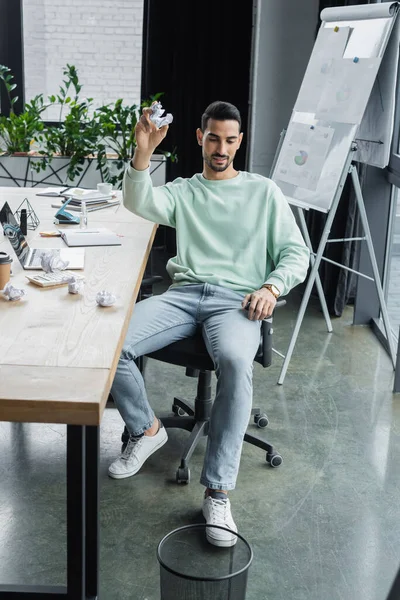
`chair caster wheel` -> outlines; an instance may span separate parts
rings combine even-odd
[[[260,428],[264,428],[268,426],[269,421],[267,415],[264,413],[259,413],[254,415],[254,423]]]
[[[186,414],[184,410],[179,406],[175,404],[172,405],[172,410],[175,415],[179,416],[183,416]]]
[[[190,481],[190,469],[187,467],[179,467],[177,470],[176,475],[176,479],[177,483],[184,484],[188,484]]]
[[[278,467],[282,464],[283,460],[282,456],[277,453],[271,454],[267,453],[266,457],[266,461],[268,462],[270,466],[276,468]]]

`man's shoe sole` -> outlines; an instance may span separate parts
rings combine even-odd
[[[206,530],[206,535],[207,541],[211,544],[215,546],[222,547],[230,547],[234,546],[237,542],[237,538],[238,539],[236,535],[233,536],[233,539],[229,540],[216,539],[210,535],[208,528]]]
[[[168,441],[168,437],[167,437],[161,441],[158,445],[154,447],[150,453],[148,454],[146,458],[134,471],[121,474],[115,474],[108,470],[108,474],[111,478],[116,479],[122,479],[130,477],[134,475],[141,469],[143,465],[150,456],[160,448]]]

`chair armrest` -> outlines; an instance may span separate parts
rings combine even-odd
[[[149,297],[153,295],[153,284],[159,283],[163,281],[163,277],[158,275],[154,275],[152,276],[144,277],[142,280],[139,291],[137,299],[138,302]]]
[[[163,279],[162,277],[158,275],[154,275],[154,276],[145,277],[142,279],[141,286],[145,286],[154,285],[155,283],[159,283],[163,281]]]

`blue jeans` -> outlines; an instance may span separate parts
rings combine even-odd
[[[205,343],[214,363],[217,380],[216,395],[212,410],[205,458],[200,482],[208,488],[229,490],[235,487],[244,435],[250,418],[252,403],[252,379],[253,361],[260,342],[260,321],[249,321],[246,311],[240,306],[245,295],[226,288],[205,283],[175,287],[158,296],[154,296],[136,304],[116,372],[111,392],[117,407],[131,435],[140,435],[153,424],[155,416],[149,404],[142,376],[133,359],[157,350],[195,333],[197,327],[201,326]]]

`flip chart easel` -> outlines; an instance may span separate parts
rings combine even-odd
[[[387,149],[382,141],[379,155],[376,151],[373,141],[369,139],[371,150],[365,147],[365,137],[357,142],[359,131],[372,131],[372,127],[364,118],[370,118],[370,106],[376,103],[374,90],[382,88],[375,83],[382,73],[386,90],[394,89],[395,85],[388,84],[388,72],[393,79],[393,70],[388,69],[388,61],[397,65],[399,29],[396,19],[399,8],[398,2],[373,5],[365,5],[326,9],[321,14],[322,23],[285,136],[281,136],[270,177],[280,186],[288,201],[298,213],[299,222],[305,241],[311,252],[311,268],[294,329],[278,381],[283,383],[314,283],[317,289],[328,331],[332,328],[318,271],[322,259],[374,281],[378,296],[391,359],[395,369],[396,363],[396,352],[357,170],[352,161],[357,160],[373,164],[383,160]],[[351,177],[364,234],[363,238],[329,239],[330,229],[335,216],[347,176]],[[323,257],[326,243],[361,240],[366,242],[373,272],[373,278]],[[313,252],[304,214],[310,208],[328,214],[317,252]],[[383,137],[391,123],[381,121],[379,127]],[[391,112],[386,111],[385,118],[390,120]],[[358,152],[360,144],[364,144],[362,153]],[[390,135],[385,144],[390,143]]]

